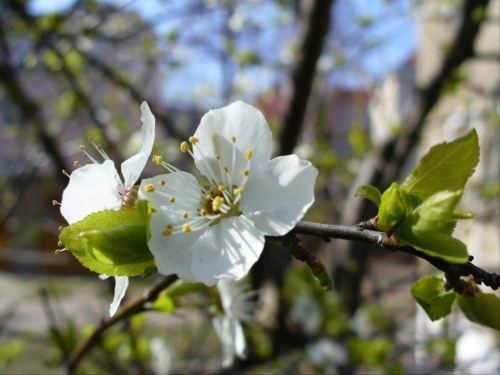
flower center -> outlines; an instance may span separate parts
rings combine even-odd
[[[160,190],[156,190],[153,184],[145,186],[145,192],[150,193],[156,193],[167,197],[171,204],[164,209],[173,212],[179,212],[179,222],[168,224],[162,234],[166,236],[179,233],[188,233],[206,228],[219,223],[224,218],[241,215],[239,204],[245,185],[248,179],[252,154],[252,150],[248,149],[244,154],[247,161],[245,169],[241,171],[242,177],[238,185],[232,184],[235,179],[236,137],[232,136],[231,141],[232,147],[230,159],[228,165],[224,164],[219,155],[214,155],[219,168],[219,173],[216,172],[198,144],[199,140],[194,137],[188,138],[193,148],[197,150],[200,156],[196,156],[187,142],[182,142],[180,147],[182,152],[188,152],[194,160],[200,171],[207,179],[209,184],[206,188],[200,185],[201,191],[200,200],[192,204],[178,204],[180,208],[176,209],[176,197],[170,196]],[[160,156],[153,156],[153,163],[164,166],[170,173],[176,173],[178,169],[164,162]],[[165,185],[165,181],[160,181],[160,185]]]

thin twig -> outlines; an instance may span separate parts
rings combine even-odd
[[[67,374],[71,374],[75,373],[78,365],[84,356],[95,346],[99,343],[104,332],[111,327],[120,321],[132,315],[146,310],[146,305],[156,300],[161,292],[177,280],[177,276],[173,275],[164,277],[145,290],[144,292],[133,299],[119,309],[114,316],[105,319],[97,326],[92,335],[79,343],[69,357],[66,368]]]
[[[297,225],[290,233],[312,235],[322,237],[359,241],[371,244],[375,246],[393,251],[401,251],[415,256],[425,260],[440,270],[446,273],[448,277],[473,276],[477,284],[483,283],[494,290],[500,288],[500,275],[494,273],[490,273],[474,265],[470,261],[464,264],[458,264],[450,263],[440,258],[433,257],[425,253],[410,246],[403,246],[394,244],[394,240],[385,233],[377,231],[364,229],[362,226],[351,226],[335,225],[316,223],[301,221]],[[470,260],[474,260],[471,256]]]

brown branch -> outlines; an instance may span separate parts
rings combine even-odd
[[[297,225],[291,232],[297,234],[304,234],[322,237],[359,241],[367,243],[392,251],[400,251],[417,257],[425,260],[435,267],[444,272],[448,277],[473,276],[477,284],[483,283],[494,290],[500,288],[500,276],[495,273],[490,273],[474,265],[470,261],[464,264],[458,264],[450,263],[440,258],[433,257],[425,253],[410,246],[395,245],[394,240],[385,233],[377,231],[364,229],[360,226],[349,226],[325,224],[316,223],[301,221]]]
[[[105,331],[120,321],[124,319],[140,312],[146,311],[147,304],[155,301],[161,292],[177,280],[177,276],[173,275],[164,277],[154,284],[149,287],[142,293],[121,307],[114,316],[105,319],[97,326],[92,335],[79,343],[70,355],[66,367],[67,374],[74,374],[80,362],[87,353],[101,341],[101,338]]]
[[[315,0],[311,7],[306,33],[305,33],[297,63],[292,74],[292,83],[293,87],[291,96],[287,104],[281,133],[279,139],[280,143],[279,155],[286,155],[291,154],[297,143],[297,139],[301,131],[316,70],[316,65],[321,53],[324,42],[329,29],[331,8],[333,0]]]

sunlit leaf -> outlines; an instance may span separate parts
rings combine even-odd
[[[415,194],[424,200],[436,192],[444,190],[456,190],[463,189],[468,179],[473,173],[479,161],[479,146],[477,132],[473,130],[465,136],[450,143],[444,143],[434,146],[421,160],[419,166],[416,167],[407,178],[401,187],[409,193]]]
[[[419,279],[413,286],[411,290],[412,295],[421,307],[424,309],[431,320],[435,321],[449,315],[454,308],[456,303],[456,293],[452,291],[445,291],[444,286],[444,280],[433,276],[427,276]]]
[[[388,231],[395,229],[398,225],[410,212],[410,203],[405,192],[402,191],[397,183],[393,183],[390,188],[385,191],[381,198],[381,202],[378,213],[378,219],[379,217],[378,225],[381,230]]]
[[[369,185],[362,185],[356,190],[355,195],[357,197],[362,197],[370,200],[376,204],[378,208],[379,207],[381,202],[381,193],[375,186]]]
[[[472,297],[458,296],[458,304],[461,309],[469,320],[476,323],[487,326],[496,330],[500,330],[500,299],[495,295],[491,293],[486,294],[484,293],[479,293]]]

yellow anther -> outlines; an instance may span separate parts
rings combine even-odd
[[[200,211],[200,215],[202,216],[206,216],[207,212],[205,209],[201,209]]]
[[[64,229],[63,226],[61,226],[57,229],[60,231],[62,231]]]
[[[223,184],[219,184],[218,187],[219,190],[221,191],[225,190],[225,188]]]
[[[159,183],[161,186],[164,186],[166,182],[164,180],[160,180]]]
[[[63,244],[60,240],[58,243],[59,248],[60,247],[64,246],[63,245]]]
[[[228,167],[224,167],[224,171],[225,173],[229,173],[229,171]]]
[[[169,197],[171,198],[169,199],[171,203],[174,203],[176,199],[174,198],[176,197],[171,196],[173,197]]]
[[[93,142],[93,139],[90,137],[88,137],[88,140],[89,142]]]
[[[75,166],[73,167],[78,167],[79,166],[79,162],[77,161],[75,161],[73,165]]]
[[[101,150],[103,149],[101,145],[97,145],[97,147],[100,151]]]
[[[249,174],[249,170],[245,170],[242,172],[243,176],[248,176]]]
[[[253,155],[253,151],[250,149],[249,149],[245,151],[245,156],[247,159],[247,160],[251,159],[252,155]]]
[[[165,229],[162,233],[163,236],[170,236],[172,234],[172,230],[167,228],[168,229]]]
[[[240,194],[242,193],[244,189],[242,188],[237,188],[233,189],[233,194],[235,195]]]
[[[88,154],[84,153],[83,156],[86,158],[88,158]]]
[[[81,151],[85,150],[85,146],[84,145],[80,145],[79,148]]]
[[[93,162],[91,160],[87,160],[86,164],[93,164]]]
[[[152,213],[158,212],[157,211],[157,209],[155,207],[151,207],[151,209]]]
[[[205,199],[207,200],[211,200],[212,199],[212,195],[208,194],[210,195],[206,195]]]
[[[58,249],[55,250],[55,255],[58,255],[62,252]]]
[[[69,177],[69,175],[67,171],[66,170],[62,170],[62,173],[67,176]]]
[[[156,155],[154,155],[152,160],[155,164],[160,165],[162,164],[163,160],[162,161],[162,156]]]
[[[236,138],[237,137],[233,136],[232,135],[231,140],[234,144],[236,142]]]
[[[220,155],[216,155],[216,160],[219,161],[220,159]]]
[[[189,224],[188,225],[187,223],[183,225],[183,227],[182,231],[185,233],[189,233],[191,232],[191,228]]]
[[[185,142],[185,141],[181,143],[180,148],[182,152],[187,152],[189,150],[189,146],[187,142]]]
[[[153,184],[149,184],[144,187],[144,188],[147,193],[151,193],[155,191],[155,188]]]
[[[53,205],[57,205],[58,203],[58,201],[57,200],[53,200],[52,203]]]
[[[186,211],[185,210],[182,214],[183,218],[187,218],[188,216],[188,212]]]
[[[194,145],[200,141],[195,137],[193,136],[189,138],[189,142],[190,142]]]
[[[168,224],[166,228],[172,230],[174,228],[172,224]]]

